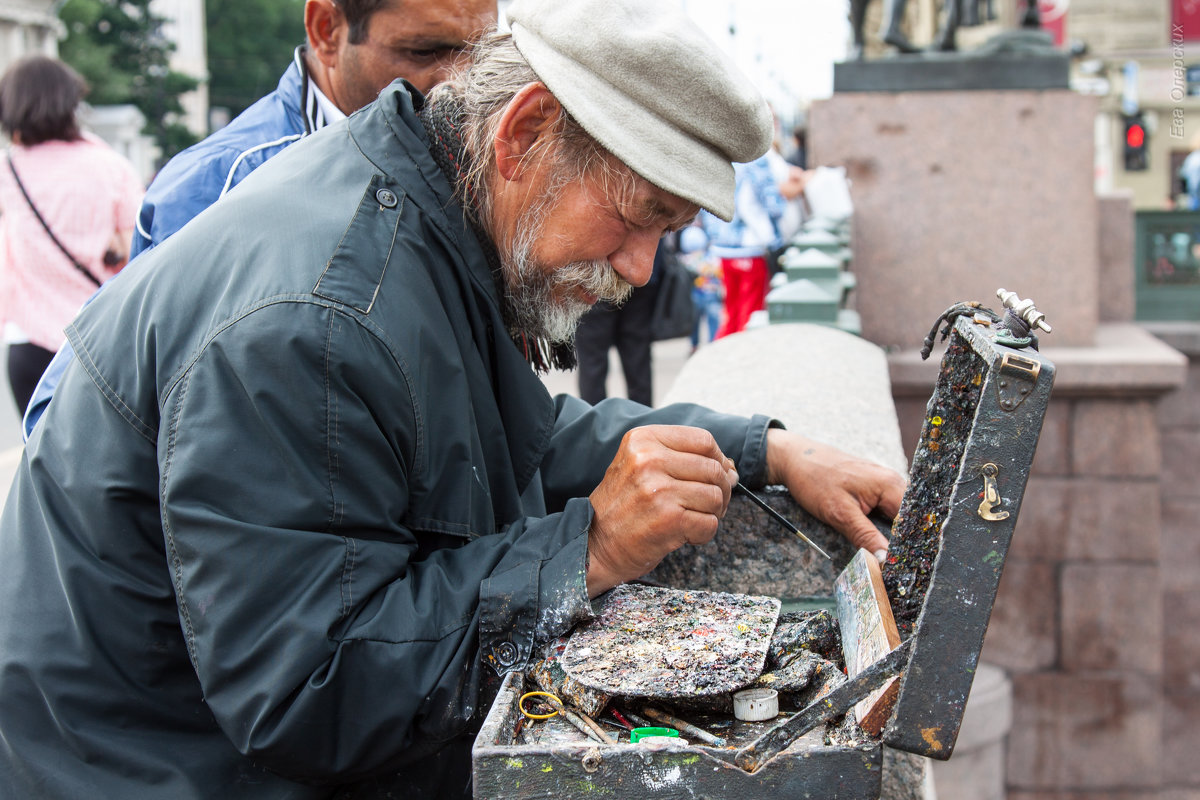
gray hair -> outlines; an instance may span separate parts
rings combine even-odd
[[[431,90],[428,102],[436,104],[441,97],[451,98],[462,112],[462,134],[469,167],[455,188],[464,205],[475,210],[486,230],[491,216],[491,195],[488,179],[495,169],[494,139],[502,116],[509,103],[523,87],[541,80],[516,47],[509,33],[492,30],[473,47],[470,64],[454,77]],[[600,180],[607,195],[618,200],[631,197],[636,187],[636,174],[597,142],[560,104],[561,112],[549,136],[540,138],[524,158],[548,157],[555,166],[547,193],[555,193],[563,187],[586,177]]]

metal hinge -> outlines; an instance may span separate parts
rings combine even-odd
[[[1012,411],[1021,405],[1036,384],[1041,368],[1041,362],[1016,353],[1005,353],[1002,358],[999,370],[999,378],[997,386],[1000,408],[1005,411]]]

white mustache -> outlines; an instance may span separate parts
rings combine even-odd
[[[554,285],[571,290],[581,290],[602,300],[615,304],[619,304],[627,300],[634,287],[627,281],[605,260],[574,262],[555,271],[552,277]]]

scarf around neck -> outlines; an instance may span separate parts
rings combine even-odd
[[[443,96],[433,102],[427,101],[417,114],[428,135],[431,155],[461,200],[465,194],[464,210],[466,218],[478,240],[491,270],[500,299],[505,326],[514,342],[522,351],[526,360],[538,374],[546,374],[552,369],[570,371],[578,364],[573,343],[551,342],[542,337],[536,337],[517,329],[509,305],[503,268],[497,248],[480,223],[478,199],[473,189],[465,181],[470,164],[462,136],[463,116],[462,108],[455,99]]]

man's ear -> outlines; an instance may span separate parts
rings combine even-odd
[[[561,106],[543,83],[531,83],[517,92],[503,113],[495,135],[494,142],[497,169],[501,177],[509,181],[519,179],[525,159],[554,127],[562,111]]]
[[[341,38],[345,37],[347,24],[340,7],[332,0],[305,0],[304,20],[309,49],[327,68],[335,67]]]

